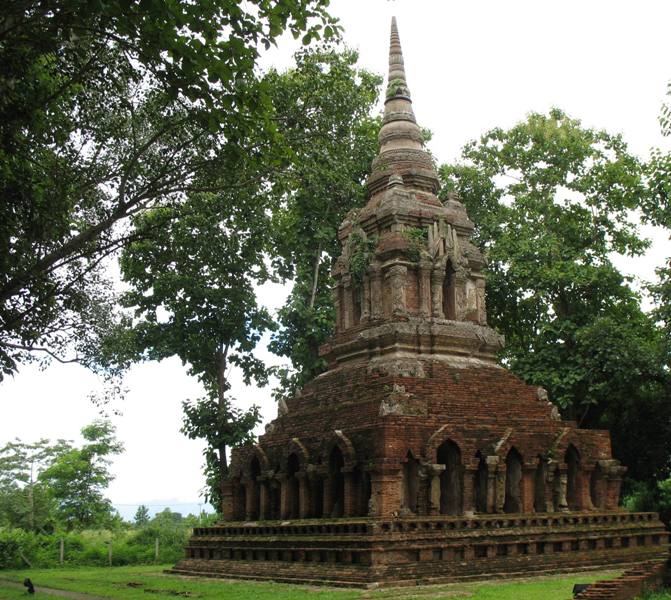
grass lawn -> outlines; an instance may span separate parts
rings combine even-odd
[[[170,565],[104,568],[54,569],[15,571],[0,571],[0,596],[1,600],[27,597],[26,592],[3,585],[2,579],[20,582],[28,575],[39,590],[40,586],[89,594],[119,600],[154,600],[184,598],[207,600],[286,600],[296,598],[322,600],[392,600],[467,598],[474,600],[569,600],[574,582],[584,583],[618,576],[618,571],[586,573],[491,583],[471,583],[372,590],[357,590],[295,586],[284,584],[245,582],[185,578],[161,573]]]

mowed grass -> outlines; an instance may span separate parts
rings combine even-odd
[[[103,568],[55,569],[20,571],[0,571],[0,599],[27,598],[26,593],[3,584],[3,579],[21,583],[26,576],[30,577],[39,592],[39,586],[82,593],[118,600],[154,600],[184,598],[207,600],[285,600],[298,598],[309,600],[433,600],[459,598],[468,598],[474,600],[569,600],[574,583],[585,583],[617,577],[621,572],[615,571],[571,574],[520,580],[453,584],[417,587],[387,588],[372,590],[358,590],[310,587],[271,583],[230,581],[187,578],[163,574],[162,569],[170,565]]]

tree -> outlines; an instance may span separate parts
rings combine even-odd
[[[193,438],[204,438],[207,442],[205,457],[210,501],[217,507],[221,480],[227,473],[227,448],[246,441],[249,431],[259,421],[257,408],[244,412],[236,410],[227,394],[230,388],[227,371],[233,365],[241,369],[246,382],[266,380],[265,366],[252,352],[264,331],[274,326],[268,311],[257,305],[255,284],[263,282],[268,276],[264,260],[265,205],[255,201],[255,191],[252,187],[245,196],[240,188],[216,194],[206,193],[192,195],[179,209],[163,209],[147,212],[134,220],[137,231],[153,231],[140,242],[134,242],[124,251],[121,263],[123,278],[132,288],[124,297],[124,304],[134,310],[136,323],[131,332],[135,344],[144,359],[157,360],[176,355],[203,384],[206,395],[197,401],[184,401],[184,433]],[[227,170],[221,177],[240,175],[240,171]]]
[[[0,23],[0,143],[0,305],[0,377],[15,372],[19,364],[39,355],[65,362],[75,361],[113,374],[117,372],[104,348],[104,338],[120,317],[114,310],[114,297],[105,270],[107,258],[134,239],[139,232],[128,229],[129,218],[151,207],[176,205],[194,188],[199,174],[218,171],[223,153],[246,154],[249,149],[237,142],[248,128],[262,127],[272,132],[267,91],[254,74],[261,45],[267,48],[287,29],[307,43],[316,37],[332,37],[339,30],[325,10],[329,0],[251,0],[243,4],[233,0],[216,0],[204,3],[175,0],[170,5],[112,0],[108,2],[12,0],[4,3]]]
[[[137,510],[134,517],[134,522],[137,527],[142,527],[146,526],[149,522],[150,518],[149,517],[149,512],[148,508],[144,505],[140,505]]]
[[[303,228],[298,211],[281,221],[275,218],[279,206],[299,202],[307,206],[309,198],[331,196],[336,205],[343,190],[335,185],[343,173],[327,174],[346,151],[324,141],[342,134],[340,141],[357,140],[348,122],[361,120],[365,103],[374,101],[374,84],[367,74],[360,90],[353,84],[357,73],[351,68],[357,56],[349,52],[341,53],[330,47],[298,54],[296,68],[283,75],[272,70],[262,81],[272,93],[273,120],[278,124],[275,139],[248,131],[245,144],[255,152],[227,156],[227,166],[199,178],[198,185],[218,191],[192,193],[179,205],[144,212],[132,221],[139,240],[128,245],[121,258],[122,276],[132,289],[124,296],[124,304],[134,311],[134,326],[121,336],[123,350],[126,340],[141,353],[133,358],[160,359],[177,354],[204,386],[207,395],[197,400],[185,402],[183,431],[188,437],[206,439],[205,466],[208,501],[219,508],[222,481],[228,472],[227,449],[251,440],[251,431],[260,419],[257,407],[241,412],[229,394],[228,368],[232,365],[240,368],[246,383],[266,384],[267,367],[252,354],[263,332],[276,328],[268,312],[257,304],[255,287],[271,277],[267,257],[272,257],[274,267],[285,276],[291,275],[290,257],[277,251],[280,242],[289,253],[290,240],[271,235],[276,228]],[[314,118],[321,124],[318,128],[310,125]],[[310,155],[305,148],[321,148]],[[295,244],[307,249],[305,240]],[[359,94],[348,100],[351,91]],[[312,224],[319,222],[315,212]]]
[[[318,355],[318,349],[332,331],[335,318],[330,289],[330,271],[341,249],[337,236],[338,228],[349,211],[364,204],[365,196],[364,182],[377,149],[377,135],[380,125],[379,119],[371,117],[371,111],[377,101],[381,78],[355,66],[359,55],[349,50],[338,52],[330,47],[315,52],[301,51],[296,55],[296,67],[284,73],[271,72],[265,80],[274,92],[273,102],[279,117],[280,132],[291,150],[291,162],[274,183],[280,206],[273,216],[274,248],[274,264],[280,277],[294,281],[289,299],[278,315],[281,327],[270,345],[272,352],[291,359],[292,371],[283,370],[278,396],[290,396],[305,382],[320,372],[324,366]]]
[[[644,217],[648,222],[671,231],[671,152],[665,152],[659,149],[654,149],[646,168],[650,186],[652,192],[644,206]],[[663,326],[669,351],[671,354],[671,258],[667,258],[666,264],[658,268],[657,273],[658,279],[648,287],[655,302],[654,316]],[[660,119],[661,131],[663,135],[667,137],[671,136],[671,81],[667,90],[667,101],[663,104]]]
[[[487,306],[492,324],[506,335],[507,345],[500,357],[527,382],[545,387],[566,416],[587,427],[611,427],[616,455],[629,465],[633,477],[651,478],[668,468],[670,432],[668,403],[663,400],[668,383],[661,332],[640,307],[640,298],[610,260],[613,254],[640,255],[649,245],[640,236],[631,215],[648,201],[648,191],[641,162],[628,152],[622,137],[583,127],[556,108],[547,115],[533,113],[510,130],[494,129],[463,149],[463,163],[440,168],[447,191],[458,191],[476,225],[475,241],[489,255]],[[644,415],[656,414],[654,422]]]
[[[40,475],[57,458],[72,449],[70,443],[64,440],[58,440],[55,444],[44,438],[34,443],[25,443],[18,440],[6,444],[0,451],[0,523],[31,531],[45,530],[53,528],[53,503],[47,488],[40,480]]]
[[[104,491],[114,478],[109,471],[110,457],[123,451],[123,445],[115,439],[115,429],[109,421],[99,420],[81,429],[81,433],[86,442],[81,448],[73,448],[59,455],[53,463],[41,473],[39,479],[48,487],[50,495],[56,502],[56,515],[60,522],[69,530],[104,526],[112,517],[112,507],[110,501],[104,497]]]

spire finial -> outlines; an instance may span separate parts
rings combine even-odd
[[[423,138],[421,130],[417,125],[407,84],[402,51],[396,18],[392,16],[389,53],[389,71],[384,110],[383,124],[378,137],[380,144],[379,154],[373,162],[373,168],[367,184],[368,192],[371,196],[389,185],[396,185],[400,182],[407,186],[426,190],[434,194],[438,188],[438,179],[430,156],[423,148]]]
[[[391,27],[389,57],[389,67],[387,97],[388,99],[397,96],[410,98],[410,93],[407,84],[401,45],[397,24],[396,17],[392,17]]]

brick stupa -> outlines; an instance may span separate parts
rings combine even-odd
[[[575,422],[561,420],[543,389],[527,385],[497,363],[496,355],[504,339],[486,324],[484,256],[470,241],[474,226],[457,197],[438,200],[439,180],[413,112],[396,24],[393,19],[384,118],[379,136],[380,148],[367,183],[368,203],[348,216],[338,232],[343,251],[334,268],[337,331],[321,351],[329,367],[284,406],[256,445],[233,451],[229,480],[224,484],[223,521],[214,527],[196,528],[182,560],[172,573],[359,586],[421,581],[425,582],[633,564],[663,557],[667,552],[667,533],[654,513],[626,513],[617,508],[624,469],[612,456],[609,432],[579,429]]]

